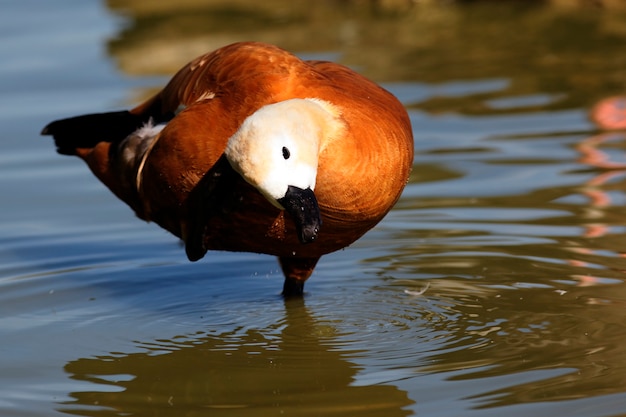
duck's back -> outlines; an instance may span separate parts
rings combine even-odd
[[[162,91],[146,102],[129,111],[132,125],[150,120],[168,124],[140,147],[142,153],[135,156],[134,175],[118,167],[125,139],[118,137],[75,152],[87,162],[94,173],[119,197],[130,205],[142,219],[155,222],[185,240],[190,258],[200,258],[207,249],[260,252],[282,256],[304,256],[314,258],[349,245],[377,223],[395,203],[407,181],[413,157],[412,131],[406,111],[395,97],[377,85],[344,66],[328,62],[304,61],[277,47],[256,43],[237,43],[199,57],[181,69]],[[320,207],[323,223],[316,242],[303,245],[297,239],[293,223],[231,169],[223,154],[227,142],[247,117],[263,106],[294,98],[309,98],[321,100],[337,110],[344,125],[342,134],[322,142],[315,191]]]
[[[174,90],[179,96],[169,106],[181,101],[188,106],[165,129],[151,156],[145,176],[151,178],[150,187],[144,191],[144,200],[161,206],[149,216],[186,239],[202,233],[204,248],[261,252],[284,256],[305,253],[309,256],[319,256],[349,245],[380,221],[398,199],[407,180],[413,157],[413,143],[410,123],[405,110],[395,97],[377,85],[345,67],[334,63],[314,61],[304,62],[277,48],[249,44],[198,59],[173,79]],[[229,167],[217,163],[229,138],[249,115],[264,105],[293,98],[311,98],[323,100],[337,108],[345,125],[344,135],[322,145],[315,191],[321,210],[323,224],[317,241],[304,246],[297,240],[292,222],[239,177],[228,174]],[[180,232],[176,228],[180,217],[182,226]],[[174,211],[170,201],[177,202]],[[171,195],[163,198],[164,190]],[[165,94],[168,101],[172,94]]]

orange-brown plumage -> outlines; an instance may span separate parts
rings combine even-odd
[[[199,57],[181,69],[159,94],[119,117],[114,113],[51,122],[42,133],[54,135],[60,153],[73,153],[85,160],[95,175],[144,220],[153,221],[184,240],[189,259],[199,259],[208,250],[250,251],[278,256],[286,277],[284,293],[299,293],[320,256],[351,244],[383,218],[397,200],[407,181],[413,157],[412,131],[405,108],[390,93],[346,67],[329,62],[304,61],[277,47],[259,43],[236,43]],[[311,118],[315,123],[321,112],[315,193],[323,224],[311,243],[301,243],[292,217],[273,204],[252,185],[253,181],[233,170],[233,162],[224,155],[226,146],[248,117],[265,106],[291,99],[307,99],[304,105],[316,109]],[[86,140],[74,131],[85,126],[110,124],[122,116],[121,124],[130,126],[124,134]],[[124,139],[150,120],[167,123],[152,142]],[[132,141],[142,147],[141,153],[131,146]],[[127,162],[127,154],[140,156]]]

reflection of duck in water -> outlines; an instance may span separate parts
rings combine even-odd
[[[617,130],[626,129],[626,96],[614,96],[599,101],[592,109],[590,115],[592,121],[600,128],[606,130]]]
[[[240,43],[228,46],[198,58],[181,69],[160,93],[132,110],[75,117],[50,123],[41,133],[53,135],[59,152],[78,156],[85,160],[95,175],[144,220],[153,221],[184,240],[189,260],[201,259],[208,250],[248,251],[277,255],[285,276],[284,294],[299,294],[321,256],[351,244],[383,218],[397,200],[407,180],[413,157],[412,131],[406,111],[396,98],[380,87],[344,66],[328,62],[304,61],[276,47],[258,43]]]
[[[331,323],[323,322],[312,316],[302,300],[295,300],[285,302],[285,315],[265,328],[256,329],[248,327],[224,331],[178,336],[171,339],[139,343],[146,348],[143,352],[123,353],[76,359],[66,364],[65,370],[73,380],[89,383],[81,386],[82,390],[69,393],[70,400],[59,404],[59,411],[81,416],[159,415],[181,416],[196,415],[250,416],[271,415],[309,416],[314,415],[334,416],[362,415],[393,417],[407,416],[411,413],[404,408],[413,403],[405,392],[390,384],[354,385],[354,380],[360,367],[349,359],[351,352],[338,346],[336,330]]]

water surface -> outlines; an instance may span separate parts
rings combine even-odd
[[[626,416],[625,279],[626,134],[599,131],[588,121],[587,112],[597,99],[626,92],[624,10],[561,2],[420,3],[410,8],[402,1],[373,5],[325,2],[182,2],[178,4],[114,0],[104,3],[92,1],[18,2],[1,6],[0,125],[0,408],[2,416],[198,416],[351,415],[384,416]],[[175,70],[196,55],[230,42],[251,39],[276,43],[306,57],[341,61],[383,84],[406,104],[414,127],[416,154],[411,180],[395,209],[375,228],[353,246],[323,258],[307,285],[304,300],[285,301],[279,296],[283,277],[274,258],[253,254],[211,253],[199,263],[189,263],[178,241],[154,225],[140,221],[92,176],[80,160],[56,155],[49,139],[39,137],[40,128],[54,118],[127,107],[163,84]]]

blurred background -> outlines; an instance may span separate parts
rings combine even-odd
[[[623,129],[626,112],[626,2],[621,0],[386,0],[254,1],[26,0],[0,2],[0,293],[0,415],[7,416],[279,416],[347,415],[380,416],[626,416],[626,282],[626,135]],[[301,301],[285,301],[279,296],[283,278],[273,257],[254,254],[210,252],[200,263],[188,263],[179,241],[154,225],[142,222],[95,179],[80,159],[57,155],[51,140],[38,134],[51,119],[128,108],[159,90],[179,68],[199,54],[245,39],[274,43],[305,59],[326,59],[347,65],[391,90],[407,108],[413,125],[416,152],[411,179],[399,203],[380,224],[349,248],[322,258]]]
[[[549,108],[568,108],[591,104],[594,100],[623,91],[625,58],[621,51],[624,46],[626,3],[620,0],[495,0],[491,1],[409,0],[351,0],[293,1],[269,0],[264,2],[180,0],[176,2],[115,0],[105,2],[110,11],[121,18],[119,33],[107,42],[107,50],[121,72],[130,75],[170,75],[194,57],[227,44],[251,39],[275,44],[298,53],[338,60],[380,82],[417,81],[439,83],[451,80],[471,80],[507,78],[509,85],[491,97],[535,94],[539,92],[564,95]],[[456,100],[455,110],[477,114],[485,104],[472,100]],[[420,103],[425,110],[436,111],[446,109],[451,103],[432,102]]]

